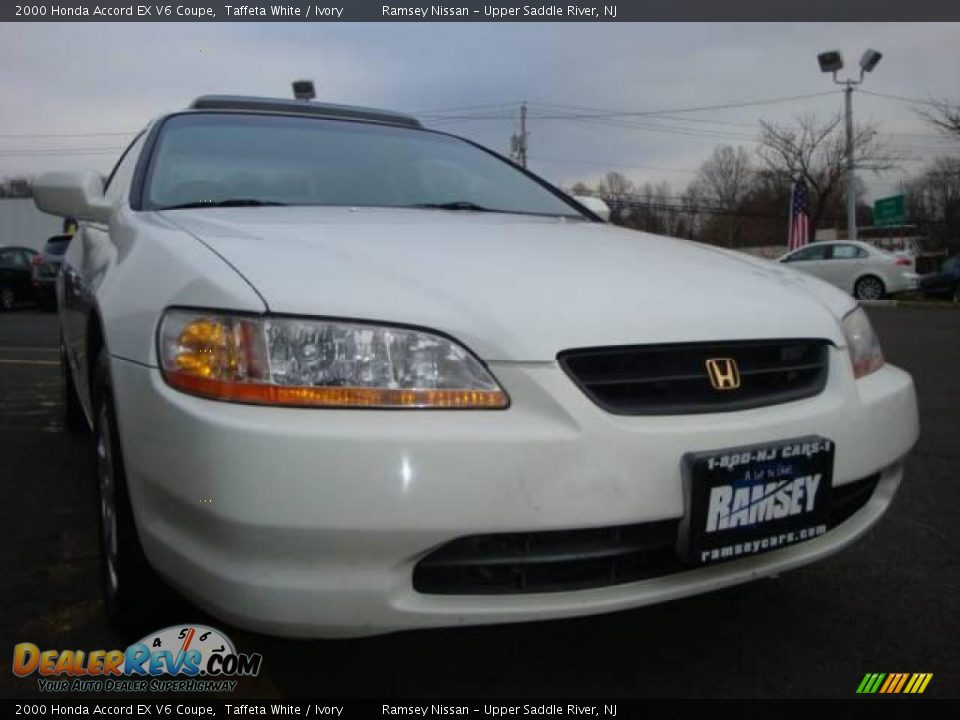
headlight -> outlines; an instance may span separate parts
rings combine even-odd
[[[178,390],[208,398],[245,403],[293,406],[393,408],[505,408],[509,399],[482,363],[464,347],[440,335],[405,328],[296,318],[240,316],[194,310],[167,310],[160,324],[158,340],[161,370],[167,383]]]
[[[868,318],[863,308],[859,307],[842,318],[841,325],[846,341],[853,368],[855,378],[861,378],[879,369],[885,363],[879,343]]]

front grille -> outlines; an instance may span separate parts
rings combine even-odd
[[[453,540],[422,558],[413,569],[413,587],[418,592],[426,594],[466,595],[488,595],[559,592],[616,585],[669,575],[689,569],[675,553],[680,520],[659,522],[591,529],[493,534],[470,536]],[[876,475],[832,489],[829,527],[833,528],[848,519],[869,500],[880,478]]]
[[[612,413],[630,415],[668,415],[735,411],[794,401],[821,393],[826,383],[828,371],[828,341],[793,339],[770,341],[735,341],[723,343],[701,343],[592,348],[563,351],[558,357],[560,365],[580,388],[599,406]],[[730,358],[738,365],[740,385],[735,389],[717,390],[712,386],[705,363],[711,358]]]

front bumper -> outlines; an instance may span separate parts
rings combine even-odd
[[[708,591],[802,565],[842,548],[863,533],[887,508],[902,478],[902,461],[919,434],[911,377],[890,365],[855,383],[844,350],[831,349],[831,374],[823,394],[802,401],[722,415],[643,417],[610,415],[595,405],[552,363],[492,365],[493,371],[514,401],[507,411],[398,411],[271,408],[220,403],[184,395],[166,386],[157,370],[113,357],[111,365],[129,487],[140,535],[149,560],[173,585],[214,614],[246,628],[288,636],[357,636],[410,628],[544,619],[618,610]],[[872,498],[846,522],[817,539],[758,556],[628,584],[585,590],[506,596],[441,596],[416,593],[412,583],[413,567],[426,553],[456,538],[475,534],[601,527],[676,519],[684,513],[680,461],[684,452],[775,441],[816,433],[836,441],[834,486],[882,473]]]

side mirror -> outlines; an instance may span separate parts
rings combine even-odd
[[[611,213],[610,208],[605,201],[600,198],[590,196],[574,195],[574,199],[589,210],[606,222],[609,222]]]
[[[114,206],[104,197],[104,181],[101,175],[92,171],[58,172],[47,173],[36,179],[33,185],[33,192],[35,204],[40,210],[60,217],[71,217],[98,222],[106,222]]]

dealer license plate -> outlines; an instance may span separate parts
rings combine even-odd
[[[711,564],[766,552],[817,537],[826,532],[835,447],[831,440],[817,436],[807,436],[773,444],[755,445],[704,452],[687,453],[683,459],[685,515],[680,527],[678,546],[681,557],[693,564]]]

